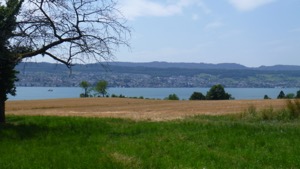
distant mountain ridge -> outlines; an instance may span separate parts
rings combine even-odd
[[[131,68],[135,67],[156,68],[170,68],[191,69],[216,69],[237,70],[243,70],[247,69],[258,70],[274,70],[272,71],[281,70],[300,70],[300,66],[294,65],[279,65],[269,66],[251,67],[247,67],[243,65],[235,63],[222,63],[218,64],[204,63],[198,63],[170,62],[160,62],[154,61],[156,62],[146,62],[142,63],[136,62],[111,62],[103,63],[103,66],[108,68],[117,66],[118,67],[131,67]],[[27,67],[28,69],[37,68],[45,68],[47,67],[52,68],[65,69],[65,66],[61,64],[52,63],[40,62],[42,63],[30,62],[21,62],[17,67],[17,69],[21,69],[23,67]],[[92,64],[75,64],[74,69],[81,68],[85,67],[86,68],[98,67],[102,63],[96,63]]]
[[[300,70],[300,66],[294,65],[280,65],[268,66],[252,67],[248,67],[240,64],[234,63],[221,63],[217,64],[207,63],[197,63],[177,62],[160,62],[156,61],[154,62],[146,62],[142,63],[134,62],[111,62],[107,64],[110,65],[114,66],[131,67],[139,67],[160,68],[172,68],[193,69],[225,69],[229,70],[238,69],[245,69],[264,70]]]
[[[232,63],[211,64],[207,63],[193,63],[175,62],[147,62],[143,63],[127,62],[113,62],[110,64],[115,66],[134,67],[141,67],[160,68],[174,68],[193,69],[247,69],[247,67],[240,64]]]
[[[256,69],[263,70],[300,70],[300,66],[292,65],[276,65],[272,66],[261,66]]]

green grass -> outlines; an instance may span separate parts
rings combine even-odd
[[[23,169],[28,168],[32,169],[85,168],[156,168],[218,168],[300,168],[300,120],[257,120],[227,116],[214,117],[210,116],[199,116],[176,121],[162,122],[136,121],[117,119],[101,119],[66,117],[41,117],[7,116],[8,123],[0,126],[0,169]]]

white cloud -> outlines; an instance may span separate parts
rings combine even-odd
[[[261,6],[274,2],[276,0],[229,0],[229,1],[237,10],[242,11],[250,11],[255,9]]]
[[[121,12],[125,15],[125,17],[131,20],[132,20],[138,17],[149,16],[171,16],[179,14],[183,12],[183,9],[193,5],[197,5],[202,10],[206,13],[210,13],[211,12],[207,6],[201,1],[197,0],[186,0],[170,1],[163,3],[150,0],[122,0],[124,1],[120,1],[120,8]]]

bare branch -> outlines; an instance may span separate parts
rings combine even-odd
[[[21,46],[32,50],[17,55],[18,59],[20,60],[42,54],[43,55],[47,55],[57,61],[67,65],[72,65],[72,61],[77,60],[84,62],[87,59],[91,59],[96,61],[109,60],[113,57],[113,52],[121,45],[129,46],[127,37],[130,35],[130,29],[125,26],[126,21],[115,7],[117,3],[112,0],[25,0],[24,5],[17,19],[17,29],[13,32],[15,36],[9,41],[16,46]]]

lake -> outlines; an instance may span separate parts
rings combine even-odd
[[[79,98],[80,93],[83,93],[83,89],[78,87],[17,87],[17,94],[15,97],[9,96],[9,100],[35,100],[46,99],[69,98]],[[191,96],[193,92],[198,91],[196,92],[201,92],[205,95],[210,88],[109,88],[108,92],[109,95],[114,94],[118,95],[122,94],[128,97],[138,97],[142,96],[145,98],[153,98],[162,99],[166,97],[170,94],[174,93],[181,99],[187,100]],[[225,88],[226,92],[232,95],[236,100],[253,99],[263,99],[264,95],[267,95],[272,98],[276,98],[281,90],[286,94],[291,93],[297,94],[296,93],[300,88]]]

